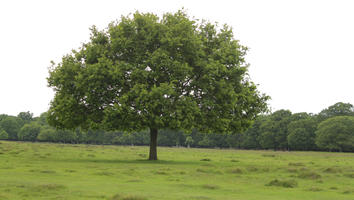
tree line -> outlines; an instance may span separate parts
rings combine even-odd
[[[291,150],[299,150],[310,151],[317,150],[354,152],[354,107],[352,104],[339,102],[323,110],[319,114],[304,113],[293,113],[288,110],[279,110],[272,113],[258,116],[251,127],[242,133],[227,134],[209,133],[204,133],[194,130],[189,133],[173,130],[161,130],[159,134],[158,144],[162,146],[181,146],[188,147],[221,148],[256,149]],[[148,130],[144,131],[130,133],[114,131],[90,130],[85,131],[80,129],[70,130],[64,130],[56,129],[48,125],[47,120],[47,113],[43,113],[38,117],[33,117],[33,114],[29,112],[21,112],[16,116],[0,115],[0,139],[5,140],[71,143],[102,144],[127,145],[149,145],[150,139]]]

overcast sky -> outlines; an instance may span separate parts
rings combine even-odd
[[[47,110],[54,93],[47,85],[48,68],[51,60],[59,62],[62,56],[77,48],[89,38],[89,27],[95,25],[101,29],[106,27],[110,22],[135,11],[146,12],[152,12],[160,16],[166,12],[174,12],[184,7],[190,16],[200,19],[204,19],[221,24],[227,24],[234,28],[235,38],[250,49],[246,58],[250,65],[249,71],[252,80],[259,85],[259,90],[271,96],[270,106],[273,111],[280,109],[290,109],[293,113],[300,112],[318,113],[323,109],[339,101],[354,104],[354,1],[336,0],[329,1],[323,0],[244,0],[240,1],[234,0],[182,0],[178,1],[158,0],[128,0],[121,1],[97,0],[42,0],[21,1],[17,0],[0,0],[0,114],[16,115],[22,111],[31,111],[36,116]]]

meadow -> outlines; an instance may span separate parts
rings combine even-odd
[[[36,143],[0,141],[0,200],[18,200],[65,199],[76,200],[91,199],[114,200],[180,200],[184,199],[197,200],[278,200],[350,200],[354,199],[354,153],[302,152],[249,151],[245,150],[217,149],[198,149],[158,147],[159,161],[147,161],[148,147],[132,146],[54,144],[48,143]]]

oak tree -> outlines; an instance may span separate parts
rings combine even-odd
[[[265,110],[268,97],[258,91],[256,85],[250,81],[248,74],[248,65],[245,60],[247,48],[243,46],[235,39],[231,28],[226,25],[220,28],[215,24],[190,18],[183,10],[175,13],[165,13],[161,19],[155,14],[147,13],[143,14],[138,12],[130,16],[122,17],[117,21],[111,23],[105,30],[98,30],[93,26],[89,43],[85,43],[82,47],[63,57],[61,62],[53,65],[49,71],[48,84],[55,90],[55,96],[51,103],[48,118],[49,123],[55,127],[73,129],[77,127],[86,128],[98,128],[106,130],[121,130],[129,132],[150,129],[150,149],[149,160],[157,160],[157,137],[160,129],[170,129],[189,130],[196,129],[202,132],[232,133],[241,131],[249,127],[257,114]]]

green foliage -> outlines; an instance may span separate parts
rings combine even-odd
[[[18,134],[18,138],[21,140],[26,141],[34,141],[36,140],[39,133],[40,133],[41,127],[38,123],[34,122],[28,124],[26,124],[21,128]]]
[[[198,144],[200,147],[216,147],[213,145],[213,141],[209,139],[211,138],[207,137],[209,136],[205,134],[202,140],[199,141]]]
[[[36,122],[43,126],[48,125],[47,120],[48,113],[46,112],[42,113],[41,113],[39,117],[35,118]]]
[[[291,115],[290,120],[292,121],[296,121],[301,120],[308,119],[312,118],[312,114],[309,114],[305,112],[300,112],[302,113],[295,113]]]
[[[12,116],[5,116],[0,122],[0,128],[1,126],[3,130],[5,130],[8,135],[8,139],[12,140],[16,140],[17,139],[17,135],[22,125],[22,120]]]
[[[234,38],[231,28],[226,25],[220,28],[213,24],[204,22],[198,24],[196,20],[190,19],[183,10],[176,13],[165,13],[161,20],[155,14],[142,14],[137,12],[130,17],[123,17],[119,20],[110,24],[107,29],[100,31],[93,27],[90,40],[79,49],[63,57],[61,63],[53,66],[49,73],[48,84],[55,90],[55,96],[48,113],[49,124],[57,127],[74,129],[79,126],[83,128],[101,128],[107,130],[116,130],[137,131],[151,129],[165,130],[170,129],[191,130],[196,127],[200,132],[228,133],[246,130],[255,118],[257,114],[266,110],[266,101],[268,97],[259,93],[254,83],[250,81],[247,72],[248,65],[244,58],[247,48],[241,45]]]
[[[66,130],[57,130],[54,137],[55,141],[59,142],[68,143],[73,143],[77,140],[77,136],[75,132],[76,131]]]
[[[55,141],[54,139],[56,130],[54,128],[47,126],[45,126],[41,128],[40,132],[37,137],[37,140],[40,141],[44,141],[48,142],[53,141],[51,142]]]
[[[354,116],[354,107],[352,104],[348,103],[345,103],[339,102],[321,111],[318,115],[319,119],[322,121],[329,118],[337,116]]]
[[[190,147],[190,145],[194,143],[194,141],[192,137],[193,136],[187,136],[185,140],[185,144],[189,147]]]
[[[8,115],[4,114],[0,114],[0,122],[4,119],[8,117]]]
[[[8,139],[8,135],[6,131],[1,129],[0,127],[0,140],[4,140]]]
[[[119,136],[115,137],[114,142],[116,144],[128,144],[132,145],[136,142],[134,141],[135,139],[134,135],[133,135],[129,133],[124,133]]]
[[[251,127],[243,134],[242,138],[241,147],[247,149],[260,149],[261,147],[260,141],[262,133],[261,127],[262,125],[265,121],[267,117],[265,116],[259,116],[255,121]],[[270,145],[265,145],[268,146],[272,146]]]
[[[296,121],[292,121],[288,126],[288,134],[289,132],[288,138],[288,142],[291,150],[313,150],[316,148],[315,141],[315,136],[316,138],[315,132],[317,128],[317,124],[315,120],[311,118],[306,118],[308,119],[301,119]]]
[[[158,144],[163,144],[169,146],[183,146],[185,140],[185,136],[184,136],[182,131],[179,131],[167,129],[168,130],[161,130],[159,131]]]
[[[333,151],[354,151],[354,116],[336,116],[338,117],[333,117],[326,120],[320,123],[316,132],[316,144],[321,148]]]
[[[290,150],[319,150],[342,151],[353,151],[348,148],[346,149],[323,147],[319,148],[315,141],[320,139],[315,133],[318,130],[319,116],[305,113],[286,114],[285,110],[270,114],[258,116],[254,123],[246,132],[242,133],[236,132],[232,134],[227,134],[211,133],[207,134],[194,129],[190,132],[186,132],[168,129],[159,131],[158,144],[162,146],[173,146],[200,147],[215,148],[215,147],[224,148],[261,149],[265,148],[270,149],[279,149],[275,139],[280,126],[278,126],[282,120],[288,122],[286,126],[287,132],[287,143]],[[38,117],[33,118],[31,122],[27,124],[26,129],[33,124],[40,125],[40,131],[34,141],[52,142],[73,143],[106,144],[131,145],[148,145],[150,141],[147,130],[132,133],[116,131],[90,130],[77,129],[73,130],[68,130],[56,129],[47,125],[47,113],[43,113]],[[17,117],[0,114],[0,129],[4,131],[0,139],[10,139],[7,130],[17,135],[11,140],[29,140],[33,141],[35,134],[30,137],[32,139],[25,138],[19,133],[26,123],[21,118]],[[349,145],[352,143],[350,138],[339,133],[343,139],[341,140]],[[331,138],[326,140],[330,144],[337,142]],[[1,125],[5,125],[5,130]],[[22,137],[16,139],[18,135]]]
[[[25,112],[21,112],[16,116],[21,119],[26,123],[28,123],[33,120],[33,113],[32,113],[29,111]]]
[[[271,114],[262,124],[260,128],[262,132],[262,134],[260,137],[260,143],[263,148],[268,149],[272,149],[276,150],[279,149],[288,149],[288,144],[287,140],[288,132],[287,128],[288,125],[291,121],[291,112],[288,110],[280,110]]]

